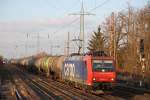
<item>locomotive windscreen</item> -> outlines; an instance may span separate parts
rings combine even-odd
[[[93,71],[107,72],[109,72],[114,71],[114,67],[113,62],[112,60],[93,60]]]

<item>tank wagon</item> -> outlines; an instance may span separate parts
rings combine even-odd
[[[36,59],[32,57],[27,59],[23,59],[26,61],[22,61],[23,66],[28,66],[25,68],[32,70],[33,73],[35,70],[41,73],[45,73],[48,78],[49,76],[53,79],[57,79],[57,80],[65,82],[74,86],[88,89],[96,89],[106,87],[112,87],[115,83],[116,78],[115,63],[114,59],[112,57],[104,55],[99,55],[99,53],[92,53],[94,54],[78,55],[62,56],[47,56],[36,58]]]
[[[46,74],[47,78],[49,76],[53,78],[54,79],[61,79],[61,72],[63,64],[65,57],[66,56],[45,56],[47,57],[43,57],[36,60],[34,66],[35,64],[35,66],[38,70],[38,71],[43,73]]]

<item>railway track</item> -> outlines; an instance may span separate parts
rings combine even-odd
[[[35,81],[35,79],[30,77],[25,73],[21,71],[18,69],[16,69],[17,72],[25,83],[38,95],[41,100],[52,100],[61,99],[59,98],[51,92],[46,88],[39,83]]]
[[[15,94],[17,98],[17,100],[32,100],[37,99],[35,100],[40,100],[40,99],[33,90],[29,87],[28,87],[24,81],[20,76],[20,74],[18,74],[17,69],[16,71],[14,66],[12,66],[8,69],[12,70],[10,71],[10,75],[12,76],[12,83],[14,84],[14,88]]]
[[[14,100],[32,100],[36,98],[37,98],[36,100],[58,100],[73,100],[71,99],[78,100],[82,100],[80,99],[87,100],[91,99],[94,100],[137,100],[133,98],[137,96],[138,95],[143,95],[147,97],[149,96],[141,91],[137,91],[130,89],[118,86],[114,91],[110,92],[109,91],[104,93],[104,94],[99,95],[95,95],[91,94],[79,89],[74,88],[65,84],[55,81],[51,80],[50,78],[46,78],[42,76],[38,75],[34,75],[27,72],[17,67],[12,67],[14,68],[8,69],[12,71],[11,72],[7,72],[7,77],[10,77],[9,82],[6,81],[6,82],[11,84],[10,87],[14,87],[11,89],[15,92],[11,93],[14,94]],[[0,81],[0,84],[2,84],[5,82]],[[144,100],[148,100],[150,99],[146,99]],[[1,76],[0,78],[1,80]],[[3,99],[5,100],[5,98]],[[10,100],[9,98],[8,100]]]
[[[80,92],[75,90],[75,89],[70,88],[72,87],[67,87],[64,85],[58,82],[53,81],[49,82],[48,82],[45,80],[43,80],[36,76],[30,75],[27,74],[22,71],[20,72],[22,73],[24,78],[28,79],[28,83],[30,81],[31,84],[38,89],[46,94],[47,95],[52,97],[49,97],[49,99],[59,99],[63,100],[61,99],[68,100],[72,99],[77,100],[83,100],[83,99],[85,100],[90,99],[105,100],[104,98],[96,96],[93,95],[93,97],[90,93],[89,95],[85,93],[81,93],[81,90]]]
[[[130,100],[128,99],[133,100],[138,100],[133,98],[136,98],[134,97],[141,95],[139,96],[143,96],[143,98],[146,97],[144,96],[148,94],[149,96],[148,98],[150,98],[150,93],[149,91],[145,91],[140,89],[138,89],[134,87],[121,85],[120,84],[116,87],[115,91],[111,94],[114,96],[117,96],[125,99],[126,100]],[[145,99],[146,100],[150,100],[150,99]]]
[[[54,93],[62,99],[68,99],[66,100],[73,99],[77,100],[82,98],[84,97],[79,97],[75,95],[73,95],[73,94],[68,92],[68,91],[60,89],[60,88],[54,86],[54,85],[46,83],[47,82],[42,81],[38,81],[41,85],[49,89],[50,90],[54,91],[52,92]]]
[[[96,99],[97,98],[98,100],[98,97],[93,98],[95,97],[94,96],[90,96],[84,93],[78,92],[78,91],[71,88],[63,85],[63,84],[58,83],[60,82],[53,82],[51,81],[50,83],[45,81],[41,80],[41,82],[49,86],[54,86],[52,87],[58,90],[63,92],[64,93],[68,95],[72,98],[74,99],[78,99],[82,98],[83,99],[87,99],[91,98],[92,99]],[[63,90],[64,91],[62,91],[62,90]]]
[[[82,90],[81,90],[74,88],[71,87],[65,84],[55,81],[54,81],[49,78],[47,78],[40,76],[37,77],[37,76],[30,74],[26,74],[28,73],[21,70],[22,73],[26,75],[23,76],[27,75],[27,77],[31,78],[33,82],[31,83],[35,86],[40,89],[44,89],[41,91],[46,91],[48,92],[53,91],[53,93],[52,95],[50,92],[51,97],[53,95],[53,97],[55,100],[57,96],[57,99],[60,99],[58,98],[67,100],[70,99],[68,100],[73,99],[78,100],[79,98],[79,100],[83,99],[86,100],[90,99],[103,100],[123,100],[122,98],[115,96],[113,96],[109,94],[99,95],[95,95],[87,93]]]
[[[108,100],[112,100],[112,97],[115,98],[114,96],[106,95],[101,94],[103,95],[97,95],[93,94],[95,95],[88,93],[85,92],[85,91],[78,89],[77,89],[73,87],[73,88],[65,84],[59,82],[44,78],[39,79],[43,81],[42,79],[46,80],[44,82],[47,84],[51,83],[51,84],[56,86],[57,87],[61,88],[62,89],[66,89],[71,93],[78,96],[78,97],[82,96],[83,97],[84,95],[84,99],[90,99],[88,98],[95,99]]]
[[[125,84],[119,84],[118,82],[118,86],[117,84],[118,88],[124,88],[132,91],[132,93],[134,92],[135,93],[144,93],[142,92],[146,93],[150,93],[150,90],[145,88],[136,87]],[[133,91],[131,90],[135,90]]]
[[[2,65],[4,66],[0,66],[0,100],[11,100],[9,99],[17,100],[16,96],[15,95],[15,91],[13,90],[15,90],[14,86],[15,86],[12,81],[12,77],[8,69],[6,67],[8,66]]]
[[[40,100],[39,98],[32,89],[28,87],[20,77],[16,70],[13,68],[15,68],[14,66],[6,65],[0,68],[0,78],[1,76],[0,80],[1,78],[0,82],[1,80],[0,91],[0,100],[32,100],[37,99],[35,100]]]
[[[74,88],[71,87],[65,84],[55,81],[51,80],[50,78],[46,78],[41,76],[36,76],[31,74],[27,74],[27,72],[25,72],[22,70],[21,69],[21,73],[25,75],[22,76],[28,75],[25,77],[31,78],[28,81],[32,82],[33,85],[41,91],[46,92],[43,94],[47,94],[49,96],[53,96],[49,98],[54,99],[63,99],[68,100],[73,99],[78,100],[79,98],[79,100],[83,99],[86,100],[90,99],[101,100],[128,100],[129,98],[130,97],[126,95],[136,95],[131,92],[123,91],[122,89],[118,89],[114,91],[111,93],[112,92],[107,92],[101,95],[95,95],[87,93],[82,90],[81,90]],[[52,91],[54,92],[51,92]]]
[[[77,93],[77,92],[81,95],[85,96],[85,98],[86,100],[90,98],[93,100],[98,100],[96,99],[103,100],[116,100],[114,99],[118,100],[122,100],[120,98],[113,96],[112,96],[109,94],[107,94],[103,93],[103,90],[102,93],[99,94],[92,94],[94,93],[90,94],[92,93],[87,93],[84,91],[79,89],[71,88],[71,91],[70,88],[70,86],[68,86],[59,82],[54,82],[52,83],[51,81],[51,84],[53,84],[57,85],[57,87],[62,88],[63,86],[63,89],[68,88],[69,91],[70,89],[69,93],[70,92]],[[57,83],[58,84],[56,84],[56,83]],[[100,90],[100,92],[101,92],[101,91]]]

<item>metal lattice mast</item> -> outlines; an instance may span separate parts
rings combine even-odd
[[[82,5],[80,15],[80,35],[79,35],[81,42],[80,40],[81,44],[80,42],[81,52],[84,53],[84,11],[83,2],[82,0]]]
[[[84,41],[85,43],[84,34],[84,16],[87,15],[95,15],[84,11],[84,9],[83,0],[82,0],[81,9],[80,13],[74,13],[70,15],[80,15],[80,33],[79,37],[80,47],[78,48],[81,48],[80,53],[84,53]]]
[[[67,38],[67,53],[66,51],[68,57],[69,53],[70,43],[70,33],[68,31]]]

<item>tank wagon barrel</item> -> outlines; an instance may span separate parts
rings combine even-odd
[[[61,76],[61,69],[63,65],[63,62],[65,57],[63,56],[47,56],[49,57],[44,57],[40,58],[36,61],[35,62],[35,66],[40,72],[44,72],[48,78],[48,76],[51,76],[56,79],[56,78],[60,78]]]

